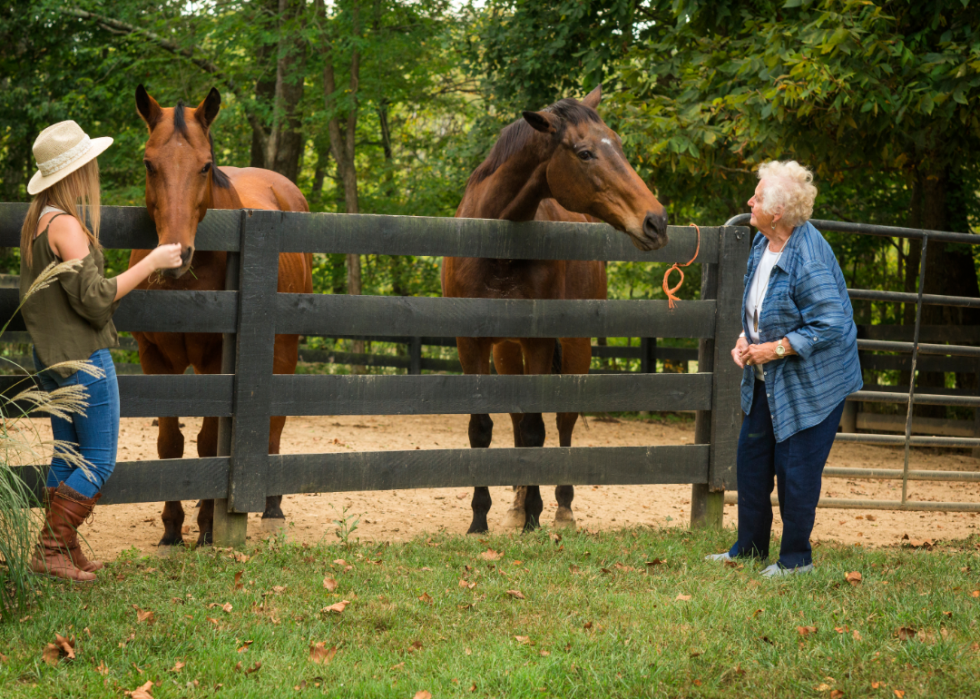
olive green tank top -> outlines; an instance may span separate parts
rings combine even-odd
[[[118,282],[104,277],[104,257],[100,249],[90,246],[89,253],[75,271],[64,272],[45,288],[37,291],[28,298],[21,312],[39,358],[48,367],[70,360],[86,360],[97,350],[118,346],[118,336],[111,318],[119,302],[114,301]],[[22,256],[20,275],[20,292],[21,300],[43,270],[53,262],[63,262],[52,251],[48,241],[49,222],[45,230],[34,238],[32,245],[32,263],[28,269]],[[66,378],[75,372],[67,366],[51,370]],[[53,218],[68,214],[58,213]]]

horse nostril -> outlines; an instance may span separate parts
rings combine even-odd
[[[188,264],[193,256],[194,250],[193,246],[187,246],[182,250],[181,255],[181,260],[183,265]]]
[[[644,233],[648,236],[652,237],[661,236],[665,236],[667,232],[667,225],[668,219],[666,209],[659,213],[655,214],[651,212],[646,215],[644,219],[643,226]]]

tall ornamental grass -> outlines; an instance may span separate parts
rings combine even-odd
[[[25,369],[9,359],[0,358],[8,367],[26,375],[8,389],[0,392],[0,610],[3,620],[10,618],[12,612],[24,608],[35,596],[35,591],[43,579],[30,573],[29,565],[40,528],[44,522],[39,494],[30,487],[24,475],[36,475],[32,480],[42,483],[45,475],[42,466],[47,464],[53,452],[72,465],[88,471],[89,465],[79,453],[75,444],[53,439],[43,439],[29,416],[41,413],[69,419],[74,414],[84,415],[87,395],[82,386],[69,386],[47,393],[37,387],[34,380],[35,373]],[[70,260],[47,266],[29,289],[14,314],[19,312],[27,298],[57,281],[59,274],[77,272],[82,260]],[[86,361],[71,361],[57,364],[47,369],[64,368],[85,372],[93,376],[103,376],[102,370]],[[9,325],[10,319],[0,329],[0,339]],[[26,474],[24,469],[33,469],[36,474]]]

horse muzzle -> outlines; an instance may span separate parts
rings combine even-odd
[[[181,266],[176,268],[161,270],[163,276],[175,279],[179,278],[190,269],[193,258],[194,250],[194,246],[185,246],[181,252]]]
[[[631,239],[635,246],[642,251],[646,252],[661,249],[668,241],[667,227],[668,221],[666,209],[659,213],[648,212],[644,218],[640,233],[630,235]]]

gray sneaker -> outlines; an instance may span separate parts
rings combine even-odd
[[[809,573],[814,570],[813,564],[809,564],[794,568],[783,568],[777,563],[769,566],[761,572],[761,576],[767,578],[783,577],[791,575]]]
[[[727,551],[722,553],[707,555],[704,560],[711,561],[718,561],[725,562],[734,560]]]

